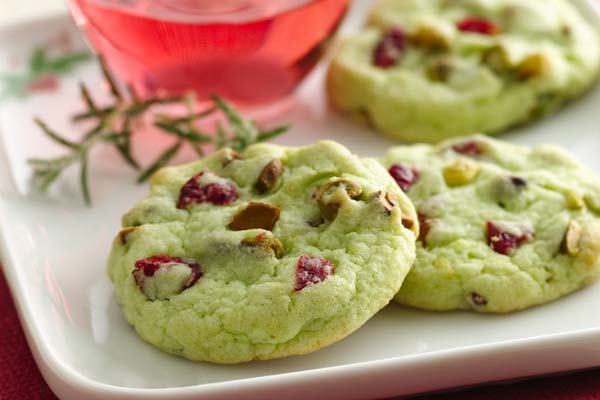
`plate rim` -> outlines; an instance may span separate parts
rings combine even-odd
[[[44,378],[54,392],[66,398],[79,398],[86,395],[116,396],[115,398],[128,398],[133,395],[137,398],[157,399],[167,395],[176,400],[215,395],[248,395],[265,394],[267,389],[276,389],[316,380],[320,384],[333,383],[341,379],[346,380],[358,373],[378,374],[409,367],[415,363],[427,364],[441,362],[450,363],[475,356],[490,356],[506,351],[524,351],[535,352],[534,346],[550,348],[580,342],[600,343],[600,326],[544,335],[465,346],[454,348],[326,367],[217,382],[165,388],[139,388],[115,385],[94,380],[66,365],[54,354],[48,343],[44,340],[22,288],[22,278],[15,267],[18,263],[5,238],[9,235],[9,228],[4,220],[0,218],[0,253],[2,257],[2,268],[21,326],[34,359]],[[67,11],[58,11],[25,19],[13,21],[0,25],[0,35],[16,30],[27,29],[40,24],[67,22],[70,18]],[[600,19],[600,3],[596,0],[575,0],[576,6],[583,6],[595,13],[595,17]],[[3,140],[0,144],[0,165],[10,168],[5,155],[5,144]],[[560,368],[548,368],[547,373],[566,371]],[[4,197],[0,192],[0,211],[3,207]],[[4,180],[13,181],[9,172]],[[479,383],[484,384],[498,380],[489,380]],[[507,379],[516,377],[511,375]],[[439,389],[451,387],[445,386]]]

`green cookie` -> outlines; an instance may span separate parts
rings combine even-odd
[[[592,172],[581,166],[560,148],[546,145],[531,149],[498,141],[479,135],[443,142],[436,146],[426,145],[401,146],[390,149],[383,162],[397,182],[407,193],[417,208],[421,231],[417,246],[417,259],[396,298],[399,303],[431,310],[470,309],[481,312],[509,312],[548,302],[578,289],[596,280],[600,274],[600,184]]]
[[[329,68],[327,86],[330,99],[335,106],[391,137],[407,141],[435,143],[448,138],[479,132],[493,134],[553,112],[562,104],[590,87],[597,75],[600,64],[600,42],[598,34],[567,0],[379,0],[370,15],[370,29],[348,38],[342,43]]]
[[[241,156],[230,150],[222,150],[203,160],[186,165],[161,169],[151,180],[151,194],[123,217],[123,229],[114,242],[108,265],[108,271],[125,316],[142,338],[165,351],[191,359],[225,363],[235,363],[258,359],[268,359],[311,352],[343,338],[357,329],[393,298],[414,260],[418,226],[413,205],[376,160],[359,159],[339,144],[325,141],[295,149],[263,144],[251,146]]]

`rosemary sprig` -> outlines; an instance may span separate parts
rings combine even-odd
[[[64,75],[70,72],[80,64],[90,59],[91,55],[87,52],[71,52],[56,56],[51,56],[47,48],[42,46],[39,46],[34,48],[30,55],[26,66],[26,70],[20,73],[0,74],[0,100],[10,97],[23,98],[27,96],[28,92],[28,86],[36,81],[46,76]]]
[[[138,171],[141,167],[132,154],[132,137],[135,133],[138,120],[149,115],[154,126],[161,132],[176,137],[175,143],[167,148],[145,169],[140,172],[137,181],[142,183],[157,170],[168,164],[187,143],[201,157],[205,155],[205,144],[215,149],[227,147],[240,151],[252,144],[268,140],[281,134],[287,130],[287,125],[262,132],[254,121],[245,120],[229,102],[217,96],[211,97],[215,105],[205,110],[197,111],[196,103],[193,95],[140,99],[130,87],[127,94],[122,92],[104,63],[100,60],[103,76],[108,84],[113,104],[100,106],[94,99],[86,85],[81,82],[80,87],[81,97],[86,108],[83,112],[73,115],[73,122],[85,121],[92,124],[92,128],[85,132],[81,140],[77,142],[68,139],[53,130],[39,118],[35,119],[36,124],[53,141],[66,148],[67,154],[59,157],[47,159],[30,159],[29,163],[33,170],[33,182],[41,192],[45,192],[69,166],[80,164],[80,181],[83,197],[87,205],[91,204],[89,177],[89,166],[90,152],[97,144],[104,143],[114,146],[126,163]],[[229,129],[226,129],[221,120],[217,120],[215,135],[204,132],[197,126],[197,122],[217,112],[222,113]],[[176,104],[185,106],[186,114],[182,116],[155,112],[154,107],[167,104]]]

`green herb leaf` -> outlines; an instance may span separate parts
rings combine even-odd
[[[46,160],[40,159],[31,159],[27,161],[33,168],[33,182],[40,192],[46,192],[51,184],[59,177],[63,170],[72,164],[75,160],[73,155],[59,157]]]
[[[141,183],[145,181],[155,172],[159,169],[167,165],[170,160],[175,156],[181,147],[183,142],[180,138],[173,146],[169,148],[148,168],[138,177],[137,182]]]
[[[283,125],[285,126],[278,127],[274,129],[269,131],[261,132],[256,136],[256,141],[258,142],[262,142],[270,140],[284,133],[289,129],[289,125]]]
[[[168,115],[162,114],[157,114],[155,119],[156,123],[160,123],[164,125],[176,125],[184,123],[190,123],[208,116],[214,113],[217,109],[216,107],[212,107],[206,110],[198,112],[192,112],[189,116],[179,117],[175,118]]]
[[[23,84],[17,81],[5,81],[2,88],[0,92],[0,101],[10,97],[18,98],[20,99],[26,97],[26,92]]]
[[[35,74],[46,71],[47,62],[46,49],[42,47],[36,47],[33,51],[30,56],[29,63],[30,73]]]
[[[122,158],[134,169],[139,170],[140,168],[138,163],[131,154],[131,141],[130,139],[131,135],[131,131],[124,131],[107,135],[107,141],[114,143],[115,146]]]
[[[38,118],[34,118],[34,122],[38,125],[43,132],[54,141],[66,147],[73,149],[78,149],[80,144],[75,143],[64,138],[57,133],[52,130],[42,121]]]
[[[230,125],[231,125],[240,141],[246,141],[250,138],[256,135],[256,130],[254,122],[244,120],[233,106],[228,102],[215,94],[211,97],[217,106],[225,115]]]
[[[103,76],[109,86],[110,91],[114,99],[119,103],[123,100],[123,97],[112,75],[109,71],[104,59],[100,57],[99,60],[100,65]]]
[[[88,180],[88,161],[87,152],[82,154],[80,162],[81,162],[80,178],[81,184],[84,200],[87,205],[91,205],[92,203],[89,187]]]
[[[204,157],[205,155],[205,153],[200,144],[196,143],[190,143],[193,149],[199,157]]]
[[[51,60],[47,62],[48,70],[60,74],[64,74],[69,72],[73,69],[79,64],[90,59],[91,55],[87,52],[74,52],[63,55]]]
[[[94,101],[91,97],[89,92],[86,86],[81,83],[79,84],[81,96],[90,113],[93,115],[97,115],[98,113],[98,109]]]
[[[212,143],[212,138],[206,135],[198,133],[193,130],[185,130],[185,128],[181,128],[169,124],[159,123],[155,123],[155,126],[167,133],[172,134],[190,142],[191,143]]]

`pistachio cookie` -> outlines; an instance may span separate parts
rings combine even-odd
[[[409,196],[417,208],[420,224],[420,235],[417,245],[417,259],[396,298],[399,303],[431,310],[470,309],[481,312],[509,312],[548,302],[591,283],[600,276],[600,184],[592,172],[581,166],[561,148],[545,145],[530,149],[478,135],[444,142],[435,146],[427,145],[400,146],[390,149],[383,162],[399,185]]]
[[[418,225],[413,205],[376,160],[358,158],[337,143],[326,141],[300,148],[287,148],[266,144],[253,145],[241,154],[222,149],[204,160],[181,166],[165,168],[154,174],[151,183],[151,193],[122,218],[123,229],[115,239],[108,264],[108,271],[125,316],[143,339],[164,350],[190,359],[226,363],[235,363],[258,359],[268,359],[311,352],[343,338],[357,329],[393,298],[414,260]]]
[[[330,66],[326,83],[330,99],[336,107],[369,124],[386,135],[406,141],[435,143],[447,138],[480,132],[494,134],[514,125],[538,118],[554,111],[567,100],[580,94],[593,83],[600,65],[600,43],[598,34],[568,0],[379,0],[373,9],[370,18],[371,28],[346,39],[341,45]]]

